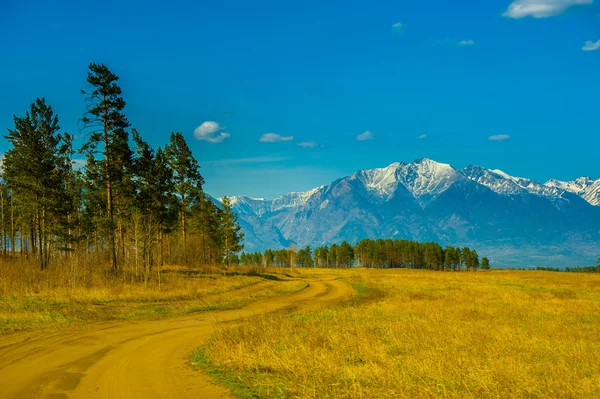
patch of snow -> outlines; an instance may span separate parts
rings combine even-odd
[[[595,181],[587,177],[581,177],[568,182],[551,179],[545,183],[545,186],[560,189],[580,196],[589,203],[595,206],[600,205],[600,179]]]
[[[511,195],[522,193],[523,191],[540,196],[551,197],[561,197],[564,190],[559,188],[541,184],[539,182],[524,178],[512,176],[498,169],[494,169],[490,170],[479,167],[467,167],[463,172],[470,178],[500,194]]]

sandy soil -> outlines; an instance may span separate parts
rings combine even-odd
[[[308,281],[310,286],[297,293],[256,302],[238,310],[202,313],[157,321],[103,325],[81,331],[62,332],[49,334],[33,333],[23,333],[0,337],[0,398],[111,398],[226,398],[231,397],[226,389],[216,385],[202,372],[194,369],[189,363],[190,353],[210,337],[218,323],[234,323],[240,319],[273,312],[292,312],[302,310],[312,310],[334,305],[350,298],[354,294],[351,287],[332,276],[327,276]]]

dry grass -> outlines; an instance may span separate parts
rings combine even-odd
[[[353,304],[333,309],[288,316],[267,317],[235,328],[222,327],[195,360],[220,373],[222,382],[236,382],[238,396],[324,398],[585,398],[600,397],[600,275],[540,272],[499,271],[471,273],[444,273],[408,270],[354,270],[340,273],[358,289],[360,299]]]
[[[245,268],[236,268],[233,274],[220,269],[209,267],[190,269],[177,266],[165,266],[161,268],[160,285],[157,271],[147,278],[130,270],[115,278],[103,268],[78,265],[75,269],[69,260],[61,265],[43,272],[25,260],[9,261],[0,262],[0,334],[18,331],[38,329],[57,329],[91,323],[118,320],[132,320],[153,319],[195,312],[238,308],[256,300],[300,290],[307,284],[300,281],[280,281],[268,279],[259,274],[270,271]]]

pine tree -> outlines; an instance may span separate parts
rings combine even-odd
[[[219,256],[215,256],[215,250],[220,247],[222,241],[220,225],[222,218],[222,212],[209,197],[203,195],[199,203],[194,206],[191,210],[190,226],[197,233],[200,245],[199,246],[201,260],[203,264],[212,263]]]
[[[88,106],[82,119],[83,129],[89,133],[88,141],[81,147],[80,152],[87,155],[88,162],[86,166],[89,181],[88,192],[98,200],[98,187],[103,187],[105,193],[103,203],[106,212],[100,222],[107,232],[109,247],[110,266],[113,272],[118,272],[116,235],[117,224],[115,217],[115,202],[121,206],[125,207],[123,199],[130,191],[131,178],[128,173],[131,169],[132,153],[129,147],[129,136],[127,130],[130,124],[123,112],[126,104],[122,96],[122,91],[118,84],[119,77],[113,73],[103,64],[90,63],[87,81],[93,89],[88,92],[81,90],[87,96]],[[99,160],[95,159],[98,154],[103,158]]]
[[[68,210],[65,195],[67,178],[70,168],[71,136],[67,134],[58,134],[60,129],[58,119],[50,106],[46,104],[44,99],[37,98],[24,117],[14,117],[15,128],[8,131],[6,138],[13,146],[5,155],[3,163],[3,178],[11,192],[11,196],[19,208],[23,223],[30,226],[30,243],[32,251],[37,252],[41,269],[45,269],[49,261],[50,240],[57,235],[59,223],[64,222]],[[23,239],[21,245],[23,251]]]
[[[297,257],[298,259],[298,264],[302,267],[313,267],[314,263],[313,261],[312,254],[310,246],[306,246],[306,247],[298,251]]]
[[[186,238],[187,228],[187,219],[191,210],[194,206],[199,205],[203,196],[202,189],[204,180],[199,171],[200,167],[193,155],[181,133],[171,133],[169,145],[166,146],[165,150],[169,164],[173,172],[175,192],[179,198],[180,208],[180,226],[184,257],[185,261],[187,254]]]
[[[225,196],[222,200],[222,227],[221,225],[224,250],[225,262],[228,267],[230,263],[230,256],[234,255],[238,252],[242,250],[244,246],[242,242],[244,235],[241,231],[241,226],[237,223],[237,218],[231,207],[231,204],[229,198]]]
[[[343,241],[340,245],[337,254],[337,261],[338,265],[342,266],[349,267],[353,264],[354,260],[354,252],[352,247],[347,241]]]
[[[148,277],[151,267],[155,263],[154,252],[158,252],[158,265],[163,264],[163,236],[173,228],[176,218],[174,211],[176,202],[174,195],[171,191],[173,177],[163,150],[159,148],[156,152],[141,137],[137,131],[132,129],[133,140],[136,144],[135,151],[134,166],[136,191],[134,221],[134,240],[136,251],[136,266],[139,261],[140,248],[146,271]],[[156,247],[159,251],[153,251]]]
[[[481,260],[481,269],[484,270],[489,270],[490,268],[489,259],[487,257],[483,257]]]

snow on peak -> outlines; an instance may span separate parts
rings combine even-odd
[[[262,198],[254,198],[243,196],[233,196],[229,198],[231,206],[238,212],[245,214],[254,214],[261,215],[269,211],[270,206],[270,202]],[[220,198],[218,202],[222,202],[222,198]]]
[[[511,195],[533,194],[538,196],[560,198],[566,191],[577,195],[593,205],[600,205],[600,179],[595,181],[587,177],[581,177],[568,182],[551,179],[544,184],[525,178],[512,176],[499,169],[488,169],[477,166],[467,166],[459,172],[450,165],[437,162],[428,158],[423,158],[410,163],[396,162],[385,167],[358,171],[345,179],[358,181],[370,194],[378,197],[380,201],[389,201],[397,192],[400,184],[407,189],[422,205],[447,189],[458,180],[467,178],[487,187],[498,194]],[[230,197],[231,204],[240,213],[262,216],[269,213],[291,208],[298,208],[316,205],[321,201],[321,208],[328,203],[326,192],[330,186],[321,186],[304,192],[292,192],[271,200],[238,196]]]
[[[426,195],[433,195],[438,194],[446,190],[449,186],[455,182],[458,177],[457,171],[451,166],[447,164],[437,162],[427,158],[423,158],[410,163],[396,162],[386,167],[360,171],[351,176],[351,178],[360,180],[369,191],[377,195],[384,200],[391,198],[395,192],[400,183],[413,194],[417,198]]]
[[[398,181],[396,175],[397,171],[405,164],[396,162],[384,168],[378,168],[367,170],[362,170],[352,175],[351,178],[358,179],[362,181],[367,190],[376,194],[380,197],[386,199],[393,194],[397,186]]]
[[[286,208],[296,207],[306,205],[311,198],[317,193],[321,191],[325,187],[324,185],[304,192],[292,192],[279,197],[273,200],[271,204],[271,211],[275,211],[280,210]]]
[[[553,179],[550,179],[545,185],[549,187],[554,187],[580,196],[589,203],[595,206],[600,205],[600,179],[595,181],[587,177],[581,177],[574,180],[566,182]]]
[[[501,170],[498,169],[494,169],[489,171],[495,174],[499,175],[506,179],[512,180],[516,179],[514,177],[509,175]]]
[[[505,195],[514,195],[523,193],[525,190],[515,182],[513,177],[500,170],[491,170],[476,166],[468,166],[462,170],[463,174],[470,179],[478,183],[487,187],[497,193]]]
[[[451,165],[437,162],[427,158],[423,158],[406,165],[399,172],[399,176],[404,186],[417,197],[429,194],[432,195],[438,194],[444,191],[448,188],[460,177],[457,171]]]
[[[509,195],[521,194],[525,192],[537,195],[549,197],[561,197],[563,190],[559,188],[541,184],[538,182],[525,178],[512,176],[498,169],[487,169],[480,167],[470,166],[463,169],[463,173],[469,178],[483,185],[500,194]]]
[[[551,179],[545,183],[546,186],[558,188],[578,195],[585,195],[586,189],[595,182],[588,177],[581,177],[574,180],[568,182]]]
[[[585,189],[585,192],[582,197],[584,199],[591,204],[595,206],[596,206],[600,205],[600,179],[598,179],[590,185]]]

